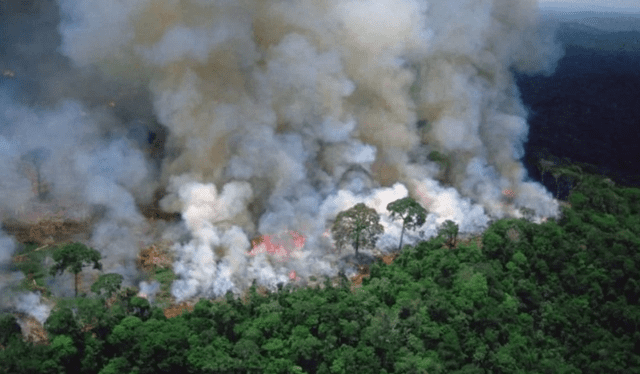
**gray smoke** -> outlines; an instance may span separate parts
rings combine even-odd
[[[10,131],[0,130],[1,164],[8,182],[1,186],[17,196],[0,204],[8,212],[35,200],[29,179],[12,167],[23,151],[41,147],[50,150],[39,166],[55,202],[67,201],[81,207],[104,206],[106,213],[94,230],[91,243],[104,254],[112,268],[133,278],[132,261],[141,245],[153,239],[135,204],[149,201],[157,186],[168,191],[161,203],[163,210],[182,214],[182,222],[167,233],[175,242],[177,280],[171,289],[177,300],[242,292],[254,281],[273,289],[279,283],[338,273],[339,254],[326,234],[337,213],[361,201],[378,210],[386,231],[378,246],[384,252],[397,246],[401,226],[387,217],[386,203],[410,195],[430,210],[426,225],[405,237],[407,245],[435,234],[437,225],[450,218],[459,224],[461,232],[480,232],[493,217],[520,216],[519,207],[533,208],[538,219],[557,215],[559,205],[542,186],[529,180],[520,161],[527,136],[527,116],[511,72],[551,74],[563,50],[553,42],[553,31],[540,26],[536,1],[355,0],[191,1],[141,0],[122,2],[59,0],[59,44],[62,78],[53,79],[41,68],[32,70],[43,88],[36,97],[45,97],[46,107],[16,104],[7,90],[1,102]],[[152,117],[168,131],[160,170],[149,161],[139,135]],[[52,88],[70,82],[79,87],[76,93],[63,90],[59,100],[51,99]],[[425,157],[434,150],[448,156],[449,170]]]

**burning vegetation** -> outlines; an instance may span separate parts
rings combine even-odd
[[[173,260],[168,250],[169,243],[162,243],[164,244],[153,245],[141,250],[138,256],[137,263],[139,269],[146,272],[149,272],[153,270],[169,268],[172,266]]]
[[[203,298],[216,299],[230,292],[239,297],[254,283],[271,293],[287,283],[297,287],[346,274],[360,282],[369,262],[439,234],[439,225],[449,221],[448,246],[455,249],[457,235],[481,232],[493,218],[518,217],[522,206],[535,218],[556,216],[559,204],[542,186],[528,179],[521,161],[527,114],[512,80],[512,69],[528,73],[549,73],[563,52],[537,20],[532,2],[484,4],[477,8],[407,0],[337,1],[318,6],[312,2],[169,2],[158,0],[128,3],[32,0],[18,6],[3,2],[2,9],[14,25],[39,25],[34,31],[7,29],[1,65],[0,110],[0,197],[3,249],[1,259],[11,259],[20,243],[44,248],[14,256],[15,266],[29,267],[24,283],[32,293],[48,288],[56,295],[70,295],[72,283],[82,292],[100,275],[97,271],[75,272],[75,282],[68,281],[68,270],[46,281],[36,262],[40,254],[75,241],[99,251],[104,274],[119,273],[127,287],[137,287],[139,295],[164,307]],[[392,214],[386,207],[400,200],[415,203]],[[420,213],[412,221],[408,211]]]

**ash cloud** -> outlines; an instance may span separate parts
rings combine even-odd
[[[51,154],[40,165],[54,201],[71,201],[86,207],[104,206],[105,213],[92,233],[92,244],[110,259],[111,266],[135,279],[131,263],[141,242],[151,242],[148,225],[138,211],[137,204],[150,201],[157,187],[168,192],[159,205],[167,212],[180,213],[183,221],[164,233],[174,240],[176,280],[171,291],[178,300],[243,292],[254,281],[273,289],[281,282],[298,282],[312,276],[336,276],[341,256],[326,233],[337,213],[363,201],[381,213],[386,232],[377,245],[385,252],[396,246],[401,224],[389,220],[385,204],[408,195],[421,202],[430,213],[424,227],[405,236],[407,245],[435,234],[437,225],[449,218],[459,223],[461,232],[480,232],[491,219],[519,215],[519,207],[533,208],[539,218],[557,215],[558,204],[542,186],[529,180],[520,161],[528,131],[526,114],[511,71],[550,75],[563,52],[553,39],[553,31],[543,28],[535,1],[304,0],[274,1],[135,0],[121,3],[92,0],[59,0],[42,6],[58,36],[41,40],[63,72],[58,79],[25,55],[41,90],[28,94],[45,104],[16,104],[17,87],[3,85],[0,105],[16,114],[6,120],[12,130],[0,132],[1,167],[9,181],[0,187],[16,192],[14,201],[0,201],[7,212],[35,200],[29,179],[12,167],[23,151],[44,146]],[[168,133],[160,163],[152,163],[139,136],[156,120]],[[448,170],[425,157],[434,150],[449,158]],[[60,89],[59,99],[53,99],[54,87],[72,87],[78,90]]]

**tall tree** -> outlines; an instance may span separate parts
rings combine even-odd
[[[452,249],[455,245],[459,229],[458,225],[454,222],[450,220],[446,220],[438,229],[438,235],[447,238],[447,246]]]
[[[400,218],[403,222],[399,246],[398,251],[402,248],[403,235],[406,228],[412,230],[423,225],[425,223],[427,212],[420,204],[410,197],[406,197],[392,202],[387,205],[387,210],[391,212],[391,218],[393,219]]]
[[[75,296],[77,298],[78,290],[78,286],[79,274],[84,266],[92,264],[94,269],[102,269],[102,264],[100,263],[101,255],[97,250],[90,248],[81,243],[76,242],[64,245],[56,249],[53,254],[53,260],[56,262],[50,271],[51,275],[54,276],[62,273],[67,270],[74,274]]]
[[[351,208],[338,214],[331,229],[333,238],[336,242],[338,248],[342,249],[347,244],[353,244],[357,257],[360,246],[364,248],[373,248],[379,235],[384,232],[384,228],[379,223],[380,218],[375,209],[368,207],[363,203],[359,203]]]

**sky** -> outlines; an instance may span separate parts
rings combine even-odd
[[[551,9],[565,11],[598,11],[609,12],[632,13],[640,13],[640,0],[539,0],[539,2],[541,9]]]

